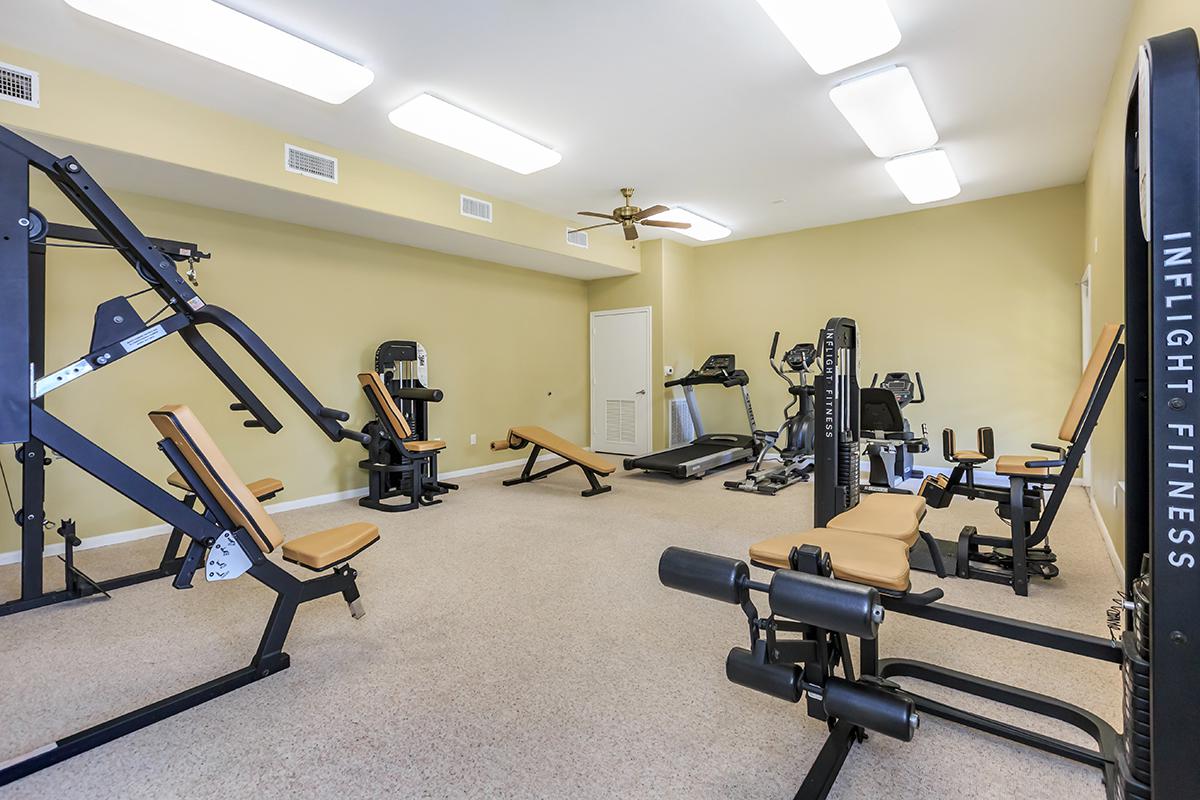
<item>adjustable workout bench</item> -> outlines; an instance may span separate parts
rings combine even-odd
[[[956,576],[1012,585],[1016,595],[1027,595],[1030,575],[1036,573],[1049,580],[1059,573],[1047,536],[1080,462],[1124,359],[1125,346],[1120,341],[1124,325],[1111,323],[1104,326],[1062,422],[1057,436],[1069,446],[1035,444],[1031,447],[1054,455],[1003,455],[995,460],[995,473],[1009,482],[1008,487],[976,484],[974,470],[995,457],[993,430],[987,427],[977,430],[977,450],[957,450],[955,432],[948,428],[943,431],[944,457],[955,465],[950,475],[928,476],[919,490],[933,508],[946,508],[955,495],[995,502],[997,515],[1010,523],[1010,537],[981,536],[974,526],[964,526],[956,542],[938,541],[943,556],[954,563]],[[1046,485],[1053,487],[1048,500],[1043,499]]]
[[[534,481],[571,466],[578,466],[587,478],[591,488],[581,492],[581,496],[588,497],[610,491],[612,487],[600,484],[597,477],[611,475],[616,469],[616,465],[543,428],[536,426],[511,427],[505,439],[493,441],[490,446],[493,452],[508,449],[519,450],[532,443],[533,448],[520,476],[516,478],[503,481],[503,485],[507,486]],[[536,473],[531,472],[543,448],[566,460]]]
[[[438,481],[437,456],[447,446],[443,440],[415,440],[412,428],[388,391],[382,377],[378,373],[369,372],[357,375],[363,391],[376,414],[378,426],[368,446],[369,458],[359,462],[359,466],[369,472],[369,494],[358,501],[361,506],[388,512],[398,512],[441,503],[435,496],[456,487]],[[410,502],[400,505],[384,503],[384,499],[407,494]],[[393,482],[387,479],[398,474],[401,479]],[[399,454],[399,462],[392,462],[393,454]]]

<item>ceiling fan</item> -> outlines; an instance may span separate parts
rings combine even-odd
[[[635,189],[628,187],[619,189],[624,198],[624,205],[616,208],[610,213],[580,211],[580,215],[603,218],[611,221],[572,230],[572,233],[619,224],[623,227],[625,240],[636,240],[638,236],[636,225],[640,224],[645,226],[680,229],[686,229],[691,227],[690,223],[648,219],[669,210],[666,205],[656,205],[643,209],[631,205],[631,199]]]

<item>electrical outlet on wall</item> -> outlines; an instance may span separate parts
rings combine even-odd
[[[477,435],[473,433],[470,436],[470,445],[474,446],[475,445],[477,444]]]
[[[673,376],[674,372],[674,367],[669,365],[664,367],[664,376],[669,377]]]

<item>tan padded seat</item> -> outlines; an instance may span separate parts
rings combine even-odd
[[[414,441],[405,441],[404,444],[405,449],[414,452],[424,452],[439,451],[446,448],[446,442],[442,440],[416,440]]]
[[[608,475],[616,472],[616,465],[596,454],[585,450],[572,442],[539,426],[522,426],[511,428],[506,438],[491,442],[491,449],[495,451],[520,447],[526,442],[539,446],[568,460],[579,464],[599,474]]]
[[[788,559],[792,548],[813,544],[829,555],[836,578],[895,591],[907,591],[910,587],[908,548],[902,541],[881,536],[843,530],[813,529],[808,531],[776,537],[752,545],[749,552],[752,561],[768,566],[785,569],[790,565]]]
[[[1013,455],[1001,456],[997,459],[995,469],[996,474],[1008,476],[1035,476],[1048,475],[1050,471],[1048,467],[1025,467],[1026,462],[1033,461],[1042,461],[1052,459],[1054,454],[1048,453],[1044,455],[1029,455],[1019,456]]]
[[[827,523],[827,528],[881,536],[902,542],[910,548],[919,538],[920,516],[902,510],[898,512],[887,508],[883,505],[860,502],[857,506],[836,516]]]
[[[1059,431],[1059,439],[1074,443],[1078,430],[1104,366],[1121,333],[1121,325],[1117,323],[1107,323],[1102,329],[1063,421]]]
[[[967,450],[956,450],[951,460],[959,462],[986,462],[989,458],[979,451]]]
[[[379,528],[373,524],[359,522],[309,534],[287,542],[281,547],[284,560],[304,566],[314,570],[322,570],[347,560],[371,545],[379,539]]]
[[[256,498],[262,498],[280,492],[285,488],[282,480],[267,477],[247,484],[247,487]],[[191,488],[186,481],[178,471],[174,471],[168,476],[167,481],[169,485],[185,491],[192,492]]]
[[[920,519],[924,517],[927,509],[927,501],[923,496],[897,493],[873,492],[867,492],[860,495],[858,507],[864,506],[880,508],[885,508],[891,513],[907,512],[916,516]]]

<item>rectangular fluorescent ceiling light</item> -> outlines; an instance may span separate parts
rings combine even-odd
[[[392,111],[388,119],[399,128],[496,164],[521,174],[529,174],[556,165],[561,159],[561,154],[553,150],[492,122],[428,94],[421,94]]]
[[[815,72],[821,75],[829,74],[889,52],[899,44],[901,35],[886,0],[757,0],[763,9]]]
[[[939,137],[909,70],[902,66],[892,66],[839,84],[830,91],[831,100],[875,156],[884,158],[933,147]]]
[[[884,167],[911,204],[923,204],[948,199],[959,194],[961,190],[959,183],[945,151],[938,149],[933,149],[889,159]]]
[[[370,85],[374,77],[373,72],[365,67],[212,0],[65,0],[70,6],[81,12],[332,104],[340,104]]]
[[[685,229],[667,229],[701,241],[711,241],[727,237],[732,233],[731,229],[679,207],[674,207],[666,211],[648,218],[657,221],[665,221],[689,223],[692,227]]]

